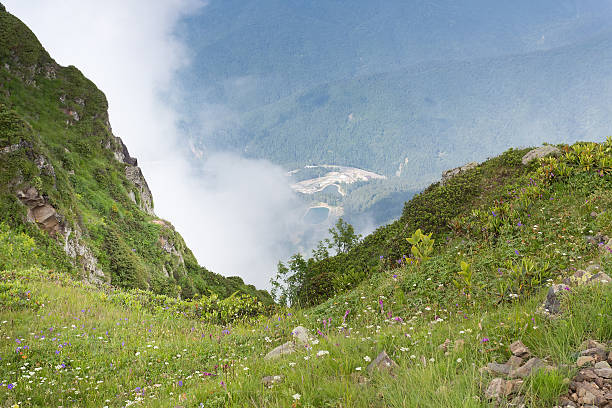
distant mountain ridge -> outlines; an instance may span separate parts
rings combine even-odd
[[[377,188],[403,192],[419,189],[438,178],[443,171],[469,161],[482,161],[513,146],[529,146],[544,143],[570,143],[579,139],[604,140],[610,125],[611,32],[612,4],[605,1],[519,1],[510,3],[433,1],[344,2],[330,1],[211,1],[199,15],[188,18],[179,28],[179,35],[193,50],[192,63],[181,75],[185,100],[185,127],[199,151],[231,150],[252,158],[265,158],[290,170],[308,165],[329,164],[354,167],[388,176],[388,181],[369,188],[367,200],[362,190],[360,211],[367,210],[386,194],[376,194]]]

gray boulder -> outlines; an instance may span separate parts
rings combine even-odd
[[[391,373],[398,367],[397,363],[390,358],[387,354],[386,351],[382,351],[367,367],[368,372],[371,372],[376,369],[378,371]]]
[[[479,163],[475,162],[472,162],[465,165],[448,170],[447,170],[442,173],[442,177],[441,184],[444,185],[447,181],[461,173],[472,169],[477,167]]]
[[[545,146],[539,147],[532,150],[523,156],[522,160],[522,164],[525,165],[529,163],[534,160],[548,156],[559,156],[561,152],[557,147],[547,145]]]

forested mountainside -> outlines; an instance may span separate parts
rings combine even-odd
[[[198,295],[216,295],[223,299],[236,292],[251,295],[267,303],[271,301],[269,295],[243,283],[240,277],[225,278],[200,266],[180,235],[168,221],[155,216],[153,197],[136,159],[131,156],[122,140],[113,134],[107,111],[108,105],[105,95],[74,66],[61,67],[51,58],[34,35],[23,23],[3,9],[0,13],[0,225],[2,245],[8,245],[0,256],[0,270],[33,262],[56,270],[77,273],[93,284],[110,284],[116,287],[147,289],[159,294],[189,298]],[[31,241],[29,253],[11,253],[8,249],[14,239]]]

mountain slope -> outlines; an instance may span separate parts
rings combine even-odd
[[[215,319],[198,300],[176,303],[131,291],[103,292],[86,288],[60,273],[24,268],[0,273],[0,399],[6,406],[122,406],[287,407],[511,407],[520,402],[531,408],[558,406],[562,395],[569,395],[584,381],[603,385],[594,392],[603,397],[606,381],[596,375],[608,376],[612,338],[612,241],[604,244],[604,235],[612,235],[612,138],[605,144],[584,143],[563,147],[564,155],[522,165],[523,151],[511,151],[427,190],[409,203],[403,218],[406,232],[369,241],[378,262],[377,250],[395,246],[409,236],[415,225],[435,232],[436,243],[428,259],[415,256],[362,277],[352,289],[328,288],[328,300],[311,308],[276,309],[276,313],[232,322]],[[504,376],[502,361],[518,362],[508,346],[520,339],[531,353],[520,357],[522,379],[513,383],[511,395],[494,396],[487,390]],[[553,286],[557,291],[558,309],[552,319],[542,306]],[[349,252],[345,258],[336,257],[343,276],[350,275],[350,259],[356,254]],[[375,369],[377,356],[384,351],[393,364]],[[264,357],[279,345],[287,352],[275,358]],[[305,345],[293,334],[299,331],[308,335]],[[606,408],[610,399],[602,397],[595,406]]]
[[[131,157],[121,139],[113,135],[107,112],[108,105],[104,94],[75,67],[60,67],[47,53],[30,30],[18,19],[3,10],[0,14],[0,221],[5,233],[21,232],[33,238],[40,253],[36,261],[50,268],[79,272],[88,282],[131,288],[149,289],[157,293],[189,297],[214,293],[226,298],[236,291],[251,294],[269,303],[269,295],[243,283],[240,278],[224,278],[200,267],[182,238],[170,223],[155,217],[152,195],[135,158]],[[9,256],[0,269],[24,261]]]

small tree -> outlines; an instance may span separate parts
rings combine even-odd
[[[361,239],[361,235],[356,234],[353,226],[345,221],[341,218],[339,218],[334,227],[329,229],[329,234],[330,232],[332,240],[326,239],[329,248],[335,248],[338,253],[346,253],[356,246]]]

